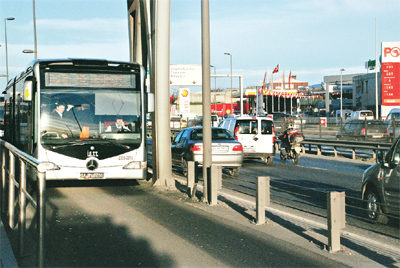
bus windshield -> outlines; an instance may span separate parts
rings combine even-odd
[[[51,149],[65,145],[88,143],[98,144],[100,142],[109,142],[129,145],[137,148],[141,142],[141,96],[139,90],[129,89],[107,89],[91,88],[87,89],[79,88],[64,88],[60,89],[42,89],[40,96],[40,132],[42,145],[47,149]]]

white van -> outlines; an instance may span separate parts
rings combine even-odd
[[[356,111],[351,113],[350,118],[350,119],[365,120],[372,120],[374,119],[374,115],[372,111],[370,110],[359,110],[361,111]]]
[[[233,117],[224,119],[218,126],[229,130],[242,145],[245,159],[255,159],[260,158],[264,160],[267,165],[272,165],[275,152],[275,133],[273,120],[271,118],[263,117]]]

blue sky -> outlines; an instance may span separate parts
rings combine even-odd
[[[230,74],[230,59],[224,52],[232,53],[233,73],[243,75],[244,87],[260,84],[266,70],[268,79],[276,65],[280,64],[280,72],[274,75],[274,79],[279,78],[284,70],[286,77],[290,71],[298,80],[315,84],[322,82],[324,76],[339,75],[341,67],[346,70],[344,74],[365,73],[365,61],[375,58],[375,17],[377,21],[377,39],[379,52],[381,42],[400,41],[400,0],[309,0],[299,1],[281,0],[210,0],[211,64],[215,66],[217,74]],[[64,58],[68,57],[89,58],[100,58],[125,61],[129,59],[127,9],[126,0],[36,0],[36,10],[38,53],[38,58]],[[20,73],[33,58],[33,54],[23,54],[21,50],[34,48],[32,0],[0,0],[0,74],[6,74],[5,51],[4,18],[13,16],[15,21],[7,21],[8,56],[10,78]],[[171,64],[201,64],[201,0],[171,0]],[[230,78],[222,78],[217,80],[217,86],[222,88],[230,86]],[[4,88],[6,83],[5,78],[0,78],[0,87]],[[238,87],[238,81],[234,78],[234,87]]]

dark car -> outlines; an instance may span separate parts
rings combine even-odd
[[[388,142],[390,138],[388,130],[386,124],[381,120],[360,120],[354,119],[356,120],[351,120],[345,123],[343,127],[336,133],[336,140],[345,140],[366,141]]]
[[[243,148],[241,143],[237,141],[229,131],[225,129],[217,127],[212,127],[212,165],[219,165],[228,170],[232,176],[237,176],[243,161]],[[203,127],[190,127],[182,130],[172,142],[171,149],[173,166],[174,165],[182,167],[184,176],[187,176],[187,161],[194,161],[199,163],[199,167],[203,165]]]
[[[362,186],[361,190],[363,203],[367,213],[367,217],[372,220],[383,223],[388,223],[388,217],[384,214],[393,214],[398,216],[400,213],[400,136],[393,144],[384,158],[383,150],[377,153],[378,158],[378,162],[370,167],[363,173],[362,180]]]
[[[285,113],[278,112],[274,112],[272,113],[267,115],[267,117],[272,118],[274,123],[275,132],[277,136],[281,135],[286,129],[287,125],[290,124],[294,125],[294,117]]]

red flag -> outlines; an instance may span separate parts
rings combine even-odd
[[[273,71],[273,73],[278,73],[279,71],[279,63]]]

